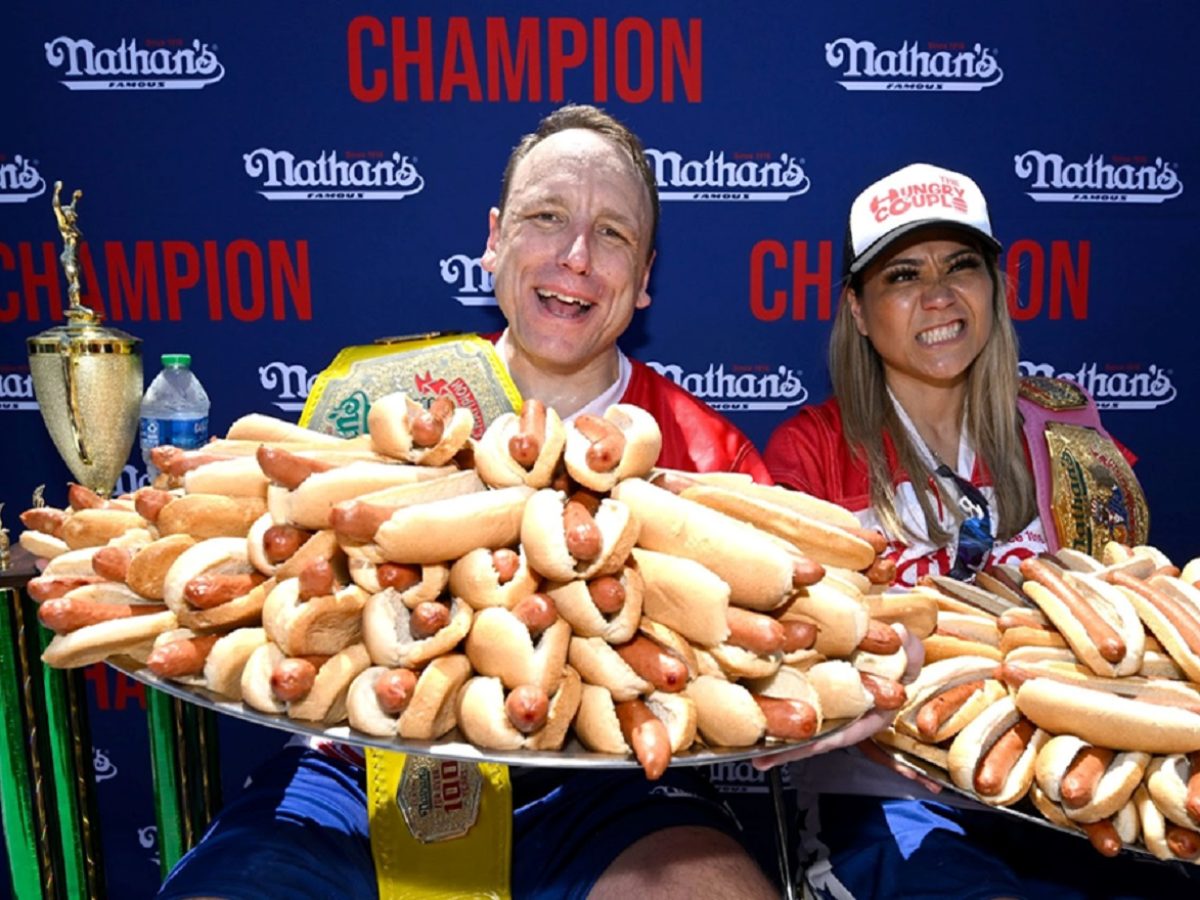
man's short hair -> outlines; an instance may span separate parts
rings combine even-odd
[[[626,153],[645,184],[651,201],[652,215],[649,252],[653,252],[660,213],[660,204],[655,176],[645,154],[641,140],[626,126],[607,112],[590,105],[570,104],[556,110],[541,120],[535,131],[522,137],[511,153],[503,174],[498,207],[502,215],[509,194],[513,173],[517,165],[538,143],[555,134],[570,129],[581,129],[593,131],[607,138]]]

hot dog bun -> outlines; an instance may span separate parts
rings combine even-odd
[[[489,607],[475,614],[465,644],[465,653],[478,674],[499,677],[506,688],[511,689],[523,684],[537,685],[551,695],[556,690],[566,664],[572,626],[564,619],[559,618],[542,632],[537,639],[532,638],[529,628],[508,610],[500,607]]]
[[[171,564],[163,581],[163,600],[178,618],[180,625],[199,630],[227,629],[258,624],[266,594],[263,584],[250,589],[247,593],[210,609],[198,609],[188,602],[184,592],[190,582],[201,575],[248,574],[254,571],[248,559],[247,542],[244,538],[230,537],[217,537],[199,541],[179,554]]]
[[[569,475],[582,486],[601,493],[608,492],[622,479],[647,476],[656,463],[662,447],[662,435],[657,422],[650,413],[634,405],[618,403],[609,407],[602,417],[624,437],[624,449],[611,467],[599,472],[589,464],[588,454],[593,442],[581,429],[581,422],[576,421],[566,424],[566,440],[563,458]]]
[[[597,637],[611,644],[623,643],[635,635],[644,607],[644,586],[642,568],[627,566],[613,576],[624,590],[625,600],[619,611],[607,616],[597,607],[589,588],[589,582],[582,580],[547,586],[547,594],[552,598],[559,613],[571,626],[574,634],[584,638]],[[670,627],[672,623],[658,619]]]
[[[593,517],[600,536],[599,553],[591,560],[581,560],[572,555],[569,539],[564,529],[564,510],[568,503],[568,496],[562,491],[544,489],[533,494],[525,505],[520,525],[520,540],[532,568],[550,581],[563,582],[617,573],[621,570],[638,536],[639,524],[625,504],[608,498],[602,499]]]
[[[514,459],[510,450],[510,441],[521,432],[521,416],[517,413],[505,413],[493,421],[475,445],[475,468],[484,482],[491,487],[506,487],[524,484],[536,489],[544,488],[550,485],[563,452],[566,440],[566,432],[560,417],[552,408],[545,407],[545,425],[540,450],[533,465],[526,468]]]
[[[364,609],[368,594],[356,585],[337,588],[330,594],[301,599],[300,578],[289,578],[277,583],[267,596],[262,608],[262,623],[268,637],[286,656],[331,655],[363,640]]]
[[[369,597],[362,613],[363,638],[374,664],[389,667],[419,668],[429,661],[451,651],[470,631],[473,616],[471,608],[455,597],[449,600],[449,623],[430,636],[418,639],[413,636],[411,626],[412,613],[395,589],[388,589]]]
[[[496,490],[472,493],[397,510],[376,532],[375,541],[388,560],[401,563],[436,563],[459,558],[471,550],[481,547],[496,549],[515,545],[520,535],[523,509],[534,490],[524,485]]]
[[[1090,800],[1083,805],[1073,806],[1064,804],[1063,782],[1077,756],[1092,745],[1073,735],[1058,735],[1049,739],[1039,752],[1035,764],[1035,777],[1038,785],[1049,800],[1062,805],[1063,816],[1073,821],[1086,824],[1094,823],[1116,814],[1132,797],[1134,791],[1141,782],[1151,758],[1149,754],[1138,752],[1118,752],[1108,764],[1095,786]]]
[[[370,666],[355,678],[347,697],[347,709],[350,725],[360,731],[377,736],[399,736],[415,740],[436,740],[456,726],[456,696],[471,674],[470,664],[463,654],[447,654],[433,660],[420,672],[407,707],[397,716],[383,710],[376,695],[375,684],[389,669],[382,666]]]
[[[550,695],[546,718],[543,726],[527,734],[514,727],[505,710],[506,690],[500,679],[488,676],[476,676],[467,681],[459,693],[457,704],[458,728],[469,741],[483,747],[507,750],[523,749],[538,750],[554,750],[560,748],[579,707],[581,694],[581,683],[578,675],[568,666],[558,679],[559,687]]]
[[[646,616],[678,632],[694,644],[711,647],[723,643],[730,634],[726,616],[729,605],[730,588],[720,577],[700,563],[675,555],[635,547],[632,554],[645,586],[643,611]]]
[[[448,463],[466,443],[474,427],[474,418],[470,410],[455,406],[436,443],[424,447],[414,440],[413,429],[418,418],[426,413],[426,408],[412,399],[401,390],[375,399],[368,413],[368,427],[373,447],[380,453],[423,466],[440,466]]]
[[[994,702],[973,719],[955,736],[948,754],[948,770],[952,780],[960,789],[973,793],[989,805],[1009,806],[1021,799],[1027,792],[1032,782],[1037,754],[1049,738],[1049,734],[1039,728],[1033,731],[1031,738],[1007,773],[998,792],[988,797],[977,793],[975,787],[976,772],[980,762],[986,753],[1007,729],[1018,723],[1022,715],[1010,698],[1005,697]]]

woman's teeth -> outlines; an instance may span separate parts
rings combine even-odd
[[[962,321],[958,321],[947,325],[927,330],[918,334],[917,338],[920,343],[927,345],[935,344],[950,340],[959,334],[964,327]]]

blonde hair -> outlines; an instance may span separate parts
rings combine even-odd
[[[830,338],[829,365],[833,389],[841,410],[845,440],[868,468],[871,506],[892,538],[900,538],[906,531],[896,510],[895,489],[884,451],[884,433],[891,437],[901,468],[909,474],[925,520],[930,541],[940,546],[948,544],[952,536],[939,523],[927,485],[931,473],[901,424],[888,395],[881,358],[866,336],[859,334],[852,316],[848,294],[861,296],[862,280],[860,275],[844,285]],[[996,253],[980,248],[993,283],[992,300],[993,325],[990,338],[968,371],[966,429],[978,458],[991,476],[998,511],[997,536],[1001,541],[1013,537],[1035,517],[1037,508],[1033,478],[1026,464],[1017,399],[1019,383],[1018,342],[1007,307],[1005,282],[998,269]],[[957,504],[945,504],[945,508],[960,516]]]

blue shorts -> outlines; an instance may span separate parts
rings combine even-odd
[[[1012,897],[1069,900],[1100,897],[1111,898],[1196,896],[1200,888],[1200,867],[1175,862],[1167,863],[1127,852],[1109,860],[1099,855],[1087,840],[993,811],[979,811],[914,800],[885,800],[863,796],[821,796],[816,844],[808,844],[810,856],[805,876],[810,895],[821,898],[911,898],[915,897],[968,898]]]
[[[377,894],[362,769],[311,750],[291,746],[253,774],[249,787],[221,811],[200,843],[181,860],[164,883],[158,898],[219,897],[237,900],[320,897],[375,898]],[[639,770],[580,772],[547,769],[513,770],[514,815],[512,889],[513,897],[584,898],[606,867],[626,848],[646,835],[674,825],[706,826],[738,838],[738,824],[698,771],[673,767],[657,782],[648,782]]]

